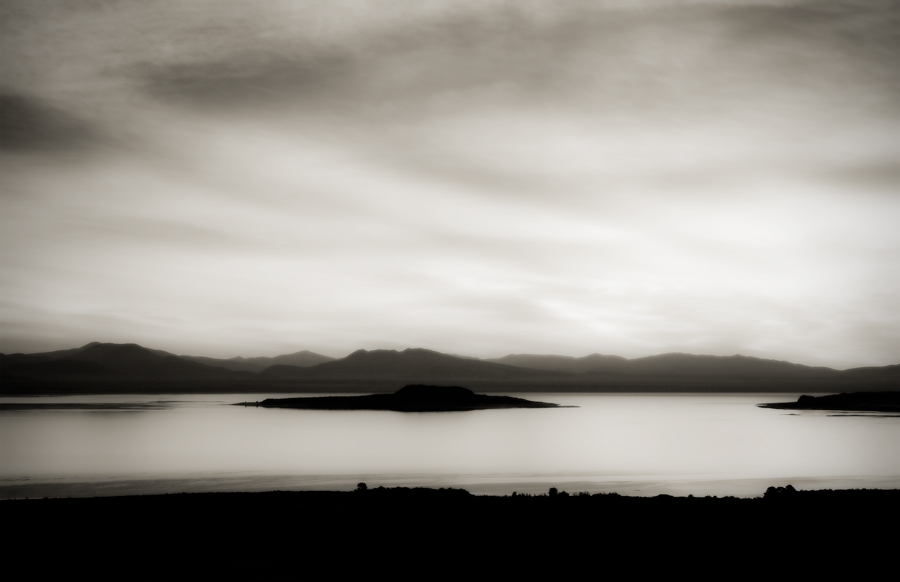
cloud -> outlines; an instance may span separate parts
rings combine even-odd
[[[206,115],[250,117],[299,134],[327,136],[401,171],[469,184],[483,191],[532,193],[590,181],[612,186],[626,174],[641,181],[709,181],[710,176],[778,171],[791,164],[826,173],[852,155],[896,159],[900,73],[893,64],[900,59],[899,11],[877,4],[868,8],[838,4],[692,4],[640,10],[569,3],[551,15],[505,7],[492,11],[460,10],[382,20],[377,28],[346,24],[356,33],[339,36],[344,42],[291,42],[285,33],[291,25],[243,37],[222,54],[203,53],[172,63],[155,60],[132,69],[153,98]]]
[[[490,13],[456,11],[427,18],[397,20],[374,30],[363,29],[343,43],[290,42],[284,37],[290,26],[242,37],[220,55],[201,52],[185,62],[150,61],[145,69],[151,87],[202,106],[224,103],[249,105],[276,102],[307,107],[311,95],[337,98],[317,104],[324,107],[365,107],[365,111],[410,115],[406,108],[394,112],[383,102],[396,100],[406,107],[411,103],[445,112],[460,108],[545,100],[602,114],[606,110],[653,115],[657,110],[681,112],[704,107],[704,114],[735,113],[733,107],[756,100],[787,99],[824,103],[843,97],[850,88],[839,85],[847,80],[864,86],[869,100],[880,99],[882,105],[895,107],[900,75],[893,64],[900,53],[900,36],[897,32],[898,11],[883,7],[868,9],[832,3],[751,6],[705,4],[648,10],[605,9],[570,3],[567,10],[550,20],[507,8]],[[212,45],[231,32],[225,27],[207,41]]]
[[[38,99],[16,94],[0,93],[0,151],[13,152],[46,151],[63,151],[81,149],[94,145],[102,139],[99,133],[85,122],[58,109],[47,105]]]
[[[46,154],[79,142],[59,129],[74,124],[116,143],[72,160],[56,155],[0,158],[5,197],[0,233],[3,346],[44,342],[60,348],[92,340],[137,341],[181,353],[256,354],[312,349],[338,356],[357,348],[424,346],[457,353],[499,356],[506,352],[615,353],[634,357],[662,351],[742,352],[810,362],[885,363],[893,356],[898,303],[896,170],[900,152],[898,13],[893,3],[769,2],[582,2],[196,2],[40,3],[17,3],[14,18],[2,19],[3,86],[34,110],[17,148],[35,136]]]

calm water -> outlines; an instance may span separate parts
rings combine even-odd
[[[709,395],[533,394],[531,399],[579,406],[574,408],[407,414],[377,411],[303,411],[234,407],[228,403],[263,399],[267,395],[90,396],[0,399],[4,403],[94,404],[95,410],[48,409],[0,411],[0,497],[72,496],[191,491],[322,489],[351,489],[361,480],[371,486],[449,486],[466,488],[475,493],[545,492],[551,485],[569,491],[611,491],[639,495],[674,494],[759,496],[770,485],[793,484],[797,488],[900,487],[900,417],[855,416],[759,409],[756,403],[796,400],[797,395]],[[128,405],[126,409],[100,408],[109,403]]]

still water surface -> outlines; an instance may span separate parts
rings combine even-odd
[[[632,495],[674,494],[759,496],[767,486],[791,483],[798,488],[900,487],[900,417],[772,410],[755,407],[759,402],[794,401],[798,395],[746,394],[737,395],[529,394],[528,399],[574,405],[579,408],[495,410],[447,413],[402,413],[379,411],[308,411],[235,407],[232,403],[269,397],[268,395],[143,395],[0,398],[0,403],[41,403],[40,410],[0,410],[0,498],[97,495],[194,491],[241,491],[309,489],[351,489],[361,480],[372,486],[463,487],[475,493],[545,492],[551,485],[569,491],[616,492]],[[57,405],[88,404],[84,409],[53,408]]]

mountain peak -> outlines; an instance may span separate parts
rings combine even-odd
[[[113,343],[102,343],[96,342],[86,349],[70,356],[68,358],[89,361],[94,361],[100,363],[114,363],[119,364],[127,362],[154,360],[170,355],[165,352],[149,349],[134,343],[117,344]]]
[[[305,369],[287,366],[272,367],[263,372],[267,375],[307,377],[332,377],[339,376],[348,377],[401,378],[409,380],[420,381],[451,378],[456,379],[506,379],[557,376],[557,374],[536,370],[529,370],[472,359],[466,359],[423,348],[408,348],[401,351],[393,350],[357,350],[343,359],[327,362]]]

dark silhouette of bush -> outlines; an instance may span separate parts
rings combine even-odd
[[[766,491],[764,495],[764,499],[776,499],[783,498],[787,495],[796,494],[798,491],[789,484],[784,487],[778,487],[770,486]]]

